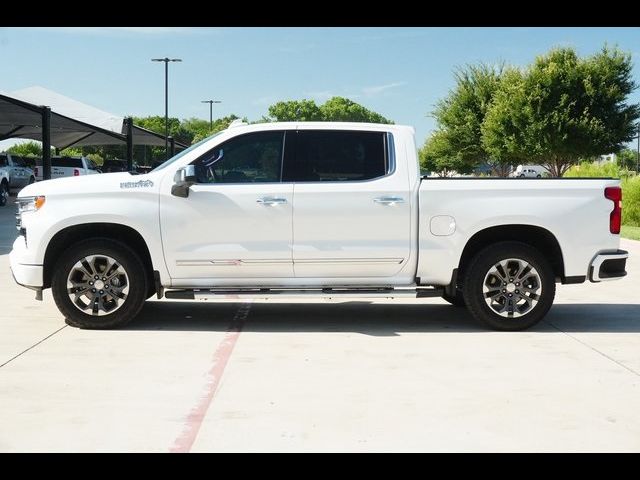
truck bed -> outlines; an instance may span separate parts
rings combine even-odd
[[[446,285],[451,281],[452,269],[456,268],[465,246],[474,236],[490,234],[490,230],[496,225],[505,225],[501,232],[502,239],[510,226],[529,225],[545,230],[558,241],[565,267],[564,277],[586,277],[588,266],[596,251],[616,250],[620,237],[609,232],[609,216],[612,209],[612,202],[604,197],[604,187],[620,185],[620,180],[611,178],[472,178],[468,177],[454,178],[422,177],[419,188],[419,256],[417,274],[422,283]]]

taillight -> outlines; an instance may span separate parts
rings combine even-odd
[[[78,169],[74,169],[73,174],[74,176],[78,176],[80,175],[80,171]]]
[[[610,200],[614,201],[614,207],[610,215],[610,232],[614,234],[619,234],[621,229],[622,207],[622,191],[621,187],[606,187],[604,193],[605,197]]]

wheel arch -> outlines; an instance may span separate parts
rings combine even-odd
[[[101,222],[75,225],[64,228],[55,234],[48,243],[44,258],[43,269],[43,288],[50,288],[56,261],[65,249],[79,241],[94,238],[105,238],[126,244],[139,255],[145,267],[145,271],[148,277],[149,285],[154,285],[153,264],[148,246],[141,234],[131,227],[119,224]]]
[[[548,230],[540,226],[521,224],[509,224],[505,225],[495,226],[486,228],[475,233],[467,242],[462,252],[458,266],[458,278],[462,278],[465,270],[476,253],[493,244],[504,241],[515,241],[523,243],[537,249],[549,259],[552,269],[557,280],[566,283],[564,260],[560,245],[556,237]]]

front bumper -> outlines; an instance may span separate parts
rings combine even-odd
[[[22,263],[27,252],[25,240],[23,236],[19,236],[14,242],[12,251],[9,256],[10,262],[10,267],[15,281],[19,284],[28,288],[35,289],[41,289],[43,285],[43,266],[30,264],[26,263]]]
[[[618,250],[615,252],[611,252],[598,254],[592,261],[589,270],[589,278],[591,282],[596,282],[616,280],[628,275],[625,269],[628,256],[628,252],[623,250]]]

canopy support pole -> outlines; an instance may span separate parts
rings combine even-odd
[[[51,126],[51,111],[50,107],[44,106],[42,109],[42,145],[43,153],[42,157],[43,163],[43,179],[47,180],[51,179],[51,138],[50,134]]]
[[[170,146],[170,155],[171,157],[175,156],[175,139],[172,137],[174,136],[169,136],[168,138]]]
[[[133,169],[133,118],[129,117],[125,119],[126,129],[126,145],[127,151],[126,155],[127,161],[127,170],[132,173]]]

